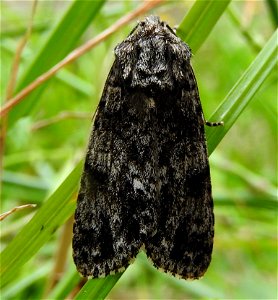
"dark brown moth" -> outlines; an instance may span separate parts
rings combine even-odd
[[[152,260],[155,267],[186,279],[194,279],[203,276],[210,263],[213,246],[214,226],[213,203],[211,192],[210,172],[204,128],[205,122],[200,101],[196,80],[190,63],[191,53],[190,49],[165,22],[161,22],[157,16],[150,16],[138,24],[126,39],[115,48],[115,61],[108,76],[95,118],[89,142],[76,208],[73,235],[73,258],[78,270],[83,276],[96,278],[124,270],[138,253],[140,249],[144,249],[148,257]]]

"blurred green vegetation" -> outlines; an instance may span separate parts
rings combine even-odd
[[[1,222],[1,247],[11,249],[1,261],[3,276],[1,299],[69,299],[80,280],[71,257],[69,221],[63,226],[74,209],[78,181],[91,125],[91,119],[97,106],[106,78],[113,60],[113,50],[117,43],[123,40],[134,26],[135,22],[130,23],[64,69],[12,109],[8,117],[3,166],[1,213],[7,211],[16,206],[31,203],[37,204],[37,208],[29,208],[14,213]],[[276,299],[277,295],[277,68],[267,78],[243,111],[210,157],[216,221],[215,243],[212,263],[204,277],[199,281],[187,282],[161,273],[151,266],[142,252],[132,264],[113,287],[118,278],[109,277],[104,281],[91,281],[85,286],[98,285],[100,290],[113,288],[108,297],[114,299]],[[199,36],[192,40],[194,53],[192,61],[206,118],[210,117],[248,67],[255,61],[258,54],[276,30],[277,22],[277,3],[273,1],[232,1],[208,36]],[[22,54],[16,86],[16,92],[63,58],[70,51],[104,30],[141,3],[140,1],[78,1],[74,4],[69,1],[39,1],[34,18],[32,33]],[[17,45],[24,34],[31,15],[32,1],[1,1],[1,100],[3,104]],[[173,26],[180,23],[194,2],[188,1],[167,1],[152,11]],[[217,13],[208,8],[210,19]],[[201,48],[195,47],[199,41],[203,42]],[[183,37],[182,27],[177,31]]]

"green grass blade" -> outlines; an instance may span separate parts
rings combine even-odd
[[[100,300],[104,299],[120,278],[123,273],[116,273],[118,274],[108,276],[104,278],[89,280],[83,287],[80,291],[75,298],[75,299],[79,300],[84,299],[96,299]]]
[[[32,272],[31,271],[28,275],[17,277],[18,280],[12,282],[3,289],[1,291],[1,299],[18,299],[17,297],[21,292],[25,290],[37,281],[38,281],[46,277],[50,273],[51,267],[51,263],[47,263]]]
[[[196,53],[197,51],[204,42],[212,30],[218,20],[224,12],[226,8],[231,1],[229,0],[216,1],[212,0],[206,1],[201,0],[197,0],[192,7],[181,23],[177,29],[177,33],[179,37],[188,43],[193,53]]]
[[[14,278],[22,265],[28,261],[49,239],[59,226],[65,222],[73,212],[75,207],[75,201],[73,201],[73,195],[76,191],[80,177],[82,166],[82,162],[80,162],[71,173],[59,187],[37,212],[33,218],[23,228],[18,234],[4,250],[1,255],[1,286],[7,284],[10,280]]]
[[[277,43],[278,35],[276,30],[257,57],[244,73],[228,94],[210,119],[211,120],[218,121],[223,120],[225,125],[213,128],[206,128],[209,153],[212,153],[215,148],[232,126],[251,100],[254,95],[268,76],[274,69],[277,63]]]
[[[72,4],[58,25],[54,29],[49,38],[41,49],[37,57],[36,56],[17,87],[17,91],[21,90],[41,74],[48,70],[68,54],[74,47],[79,40],[80,37],[90,24],[104,3],[104,0],[95,1],[89,0],[90,1],[75,0]],[[20,118],[30,113],[34,107],[38,102],[41,93],[48,83],[48,81],[38,88],[29,96],[13,108],[9,114],[9,123],[12,124]]]

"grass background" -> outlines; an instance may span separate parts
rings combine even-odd
[[[154,269],[143,254],[138,255],[136,260],[123,275],[110,276],[105,279],[91,280],[78,292],[83,283],[76,271],[71,256],[71,216],[74,211],[76,196],[83,158],[91,126],[91,118],[96,108],[108,73],[113,60],[113,50],[116,44],[123,40],[135,25],[135,21],[124,27],[93,49],[59,72],[11,110],[8,117],[3,165],[1,211],[5,212],[18,205],[36,203],[37,207],[16,212],[1,222],[1,299],[62,299],[66,298],[87,299],[102,299],[109,293],[108,299],[212,299],[275,299],[277,295],[277,71],[277,3],[272,1],[200,1],[195,4],[191,1],[166,1],[152,11],[173,26],[180,24],[176,32],[192,47],[194,55],[192,61],[206,118],[213,121],[225,120],[224,128],[211,128],[207,129],[211,168],[216,220],[215,244],[212,263],[203,279],[192,282],[186,282],[161,273]],[[135,1],[39,1],[35,12],[32,33],[22,53],[14,94],[62,59],[73,49],[104,30],[143,2]],[[4,102],[17,45],[24,34],[31,15],[32,2],[2,1],[1,48],[1,101]]]

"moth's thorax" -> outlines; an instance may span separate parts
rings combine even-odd
[[[158,17],[151,16],[140,22],[133,32],[121,43],[115,49],[116,60],[120,65],[120,69],[122,72],[122,79],[128,81],[132,88],[149,88],[158,87],[161,89],[168,89],[172,90],[177,82],[181,82],[185,80],[186,65],[190,63],[191,52],[189,47],[179,38],[175,34],[165,22],[160,22]]]

